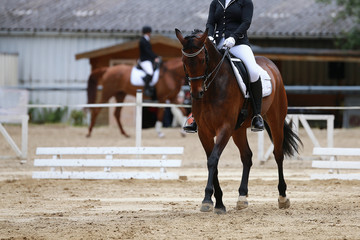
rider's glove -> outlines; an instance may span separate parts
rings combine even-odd
[[[223,46],[228,48],[232,48],[235,44],[235,39],[233,37],[229,37],[225,39]]]

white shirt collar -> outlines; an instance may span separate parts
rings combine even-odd
[[[225,3],[225,9],[227,7],[231,0],[226,0]]]
[[[144,37],[147,41],[150,41],[150,39],[149,35],[145,34]]]

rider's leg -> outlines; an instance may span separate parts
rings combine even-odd
[[[151,79],[152,81],[153,71],[153,65],[151,61],[144,61],[140,63],[141,68],[143,69],[146,74],[146,75],[143,79],[145,84],[144,87],[144,94],[147,96],[151,97],[153,93],[153,92],[150,87]]]
[[[251,131],[261,131],[264,129],[264,125],[263,120],[261,116],[262,94],[262,87],[261,80],[259,72],[259,68],[257,64],[253,53],[251,49],[248,45],[237,45],[230,49],[230,52],[235,56],[241,59],[245,64],[249,74],[250,80],[250,87],[249,92],[252,99],[253,113],[254,111],[252,122]]]
[[[150,84],[152,79],[152,75],[147,74],[143,79],[145,84],[144,87],[144,94],[149,97],[153,96],[152,95],[152,92],[150,88]]]
[[[250,83],[250,90],[252,94],[253,102],[253,107],[254,115],[252,121],[252,126],[251,130],[254,131],[261,131],[264,129],[264,125],[263,120],[261,116],[262,96],[262,83],[260,77],[259,78],[256,82]]]

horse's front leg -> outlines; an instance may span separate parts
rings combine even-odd
[[[239,193],[238,200],[236,205],[236,209],[241,210],[248,207],[248,203],[247,199],[248,193],[248,183],[250,171],[252,164],[252,152],[249,146],[247,139],[246,128],[242,129],[239,129],[237,133],[233,135],[233,139],[240,152],[241,159],[243,166],[243,170],[241,182],[239,189],[238,188]]]
[[[215,196],[216,202],[216,207],[220,208],[223,207],[225,210],[225,206],[222,203],[222,194],[217,175],[218,175],[218,171],[217,167],[219,158],[219,154],[214,154],[213,150],[210,156],[209,156],[207,160],[208,176],[207,184],[205,188],[205,196],[202,202],[201,206],[200,211],[204,212],[208,212],[213,211],[213,205],[212,196],[214,192],[215,188],[215,184],[216,186],[216,192]],[[219,205],[221,202],[222,206],[220,205]]]
[[[207,184],[205,190],[205,196],[201,206],[200,211],[204,212],[208,212],[213,210],[213,202],[211,198],[214,192],[214,194],[216,201],[215,208],[214,212],[220,214],[225,213],[226,209],[223,203],[222,198],[223,194],[219,183],[218,176],[218,164],[220,156],[226,145],[230,137],[230,134],[226,132],[217,136],[216,140],[216,144],[214,145],[213,138],[206,138],[210,140],[208,141],[202,140],[202,135],[199,131],[199,136],[204,148],[207,153],[208,159],[207,157],[208,179]],[[210,146],[214,146],[211,152],[209,156]]]
[[[222,200],[223,192],[222,192],[218,178],[218,170],[217,168],[214,177],[214,194],[216,201],[214,212],[218,214],[222,214],[226,213],[226,209],[225,205],[224,205]]]

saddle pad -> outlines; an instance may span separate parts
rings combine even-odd
[[[147,76],[146,75],[146,73],[142,70],[138,69],[135,65],[132,69],[130,79],[131,84],[135,86],[144,86],[144,82],[143,77]],[[159,79],[159,69],[156,69],[154,72],[152,80],[150,83],[150,86],[155,86]]]
[[[270,95],[272,91],[272,87],[271,78],[267,72],[259,65],[256,66],[258,66],[261,79],[262,83],[262,87],[263,97],[265,97]],[[237,68],[234,64],[233,61],[241,61],[238,59],[231,58],[231,64],[236,77],[240,88],[245,98],[249,98],[250,97],[246,90],[247,90],[247,88]]]

